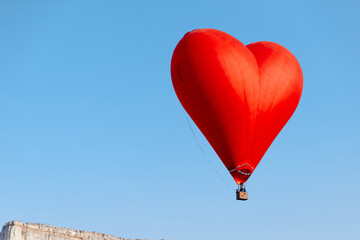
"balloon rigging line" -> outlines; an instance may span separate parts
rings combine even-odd
[[[240,166],[236,167],[236,168],[229,171],[230,173],[234,171],[236,171],[244,175],[246,175],[250,176],[252,173],[253,172],[247,173],[243,172],[239,170],[238,169],[246,165],[247,165],[253,170],[254,170],[252,166],[250,164],[246,163],[247,164],[244,164]]]
[[[198,140],[192,127],[188,118],[188,117],[184,111],[184,113],[185,117],[189,127],[196,142],[204,156],[205,160],[207,160],[207,161],[211,167],[224,183],[229,187],[234,190],[237,190],[234,188],[225,180],[214,166],[207,156],[205,152],[201,146],[201,145]]]

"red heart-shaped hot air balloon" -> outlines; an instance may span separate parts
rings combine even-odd
[[[293,114],[299,102],[303,86],[303,81],[301,68],[295,57],[286,49],[280,45],[272,42],[256,42],[246,46],[230,35],[221,31],[213,29],[199,29],[186,33],[174,50],[171,63],[171,76],[175,91],[182,105],[209,142],[238,184],[244,183],[250,176],[275,138]]]

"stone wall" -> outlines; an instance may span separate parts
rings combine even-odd
[[[20,221],[12,221],[5,224],[2,229],[0,233],[0,240],[131,240],[129,239],[121,238],[110,235],[93,232],[81,231],[67,228],[63,228],[52,226],[40,224],[24,223]],[[140,238],[136,240],[141,240]]]

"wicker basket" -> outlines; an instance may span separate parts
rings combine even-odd
[[[248,193],[243,191],[236,191],[236,199],[239,200],[248,200]]]

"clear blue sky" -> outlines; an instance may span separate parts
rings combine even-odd
[[[360,136],[360,29],[359,0],[329,1],[291,1],[287,0],[249,1],[188,0],[176,1],[88,1],[0,1],[0,224],[14,219],[106,233],[124,237],[179,240],[258,239],[279,240],[358,239],[360,232]],[[236,202],[233,189],[236,185],[209,145],[192,123],[197,137],[220,177],[207,162],[191,133],[182,108],[173,90],[170,77],[170,60],[175,46],[187,31],[204,27],[218,29],[233,35],[245,44],[262,40],[277,42],[289,49],[299,59],[304,75],[304,91],[298,109],[289,123],[280,134],[247,184],[250,199],[246,202]]]

